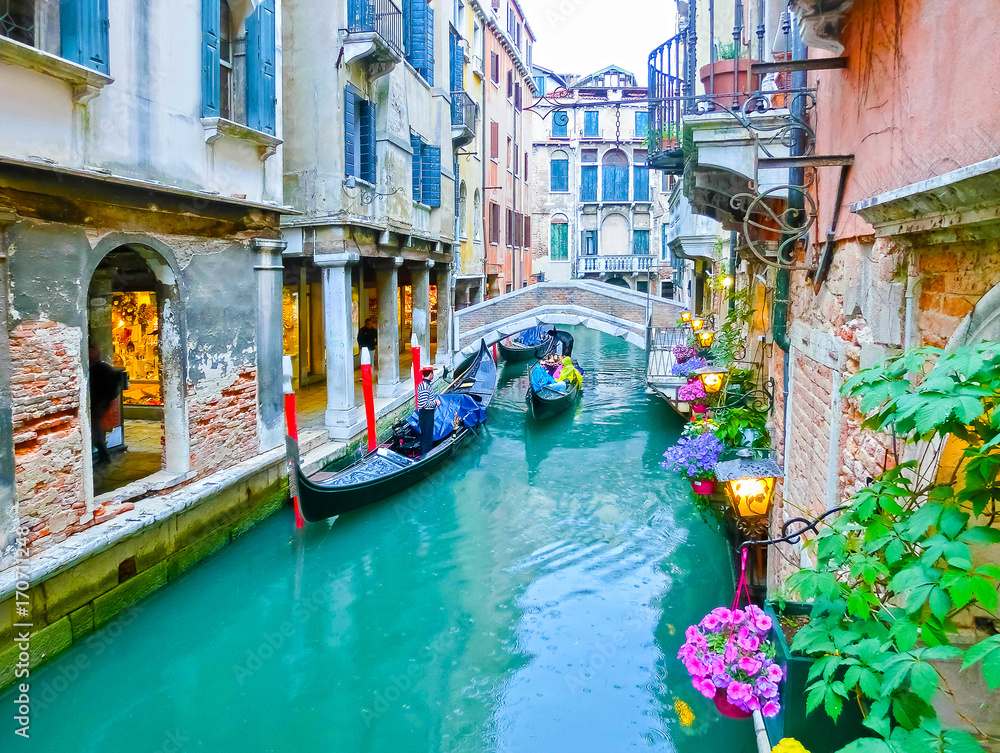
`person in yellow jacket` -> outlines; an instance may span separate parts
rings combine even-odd
[[[582,376],[573,364],[570,357],[564,357],[562,361],[562,367],[557,380],[575,385],[578,389],[582,389]]]

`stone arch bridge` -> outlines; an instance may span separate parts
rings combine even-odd
[[[539,323],[583,326],[622,338],[642,349],[646,349],[649,327],[673,327],[684,308],[672,301],[597,281],[578,280],[574,281],[538,283],[455,312],[454,331],[456,356],[458,361],[474,352],[480,340],[485,339],[488,345]]]

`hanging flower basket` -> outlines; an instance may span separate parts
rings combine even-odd
[[[692,413],[695,414],[703,415],[707,413],[707,405],[703,403],[694,403],[691,408]]]
[[[699,623],[689,626],[685,633],[686,641],[677,654],[692,677],[692,685],[707,698],[713,699],[720,713],[732,718],[748,718],[757,709],[765,717],[773,717],[780,711],[779,684],[783,678],[782,668],[774,662],[775,648],[769,637],[773,621],[762,609],[752,604],[739,609],[743,596],[749,603],[749,592],[746,585],[746,567],[747,551],[743,550],[740,580],[732,608],[718,607],[707,614]]]

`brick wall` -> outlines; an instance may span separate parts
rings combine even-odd
[[[258,442],[256,400],[256,367],[243,367],[233,376],[224,382],[188,387],[191,469],[202,476],[250,458],[258,453]]]
[[[31,529],[30,541],[47,544],[65,539],[88,515],[85,502],[83,442],[80,399],[83,376],[80,349],[80,329],[55,322],[42,321],[19,324],[11,333],[13,433],[16,466],[15,483],[21,523]]]

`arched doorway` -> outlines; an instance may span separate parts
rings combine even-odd
[[[87,362],[90,436],[93,473],[93,495],[97,497],[164,470],[185,473],[189,465],[181,330],[178,292],[173,270],[160,254],[144,246],[124,245],[113,248],[101,258],[91,277],[88,292],[88,355]]]
[[[623,278],[619,276],[613,276],[604,281],[607,283],[607,284],[628,289],[630,289],[629,283]]]

